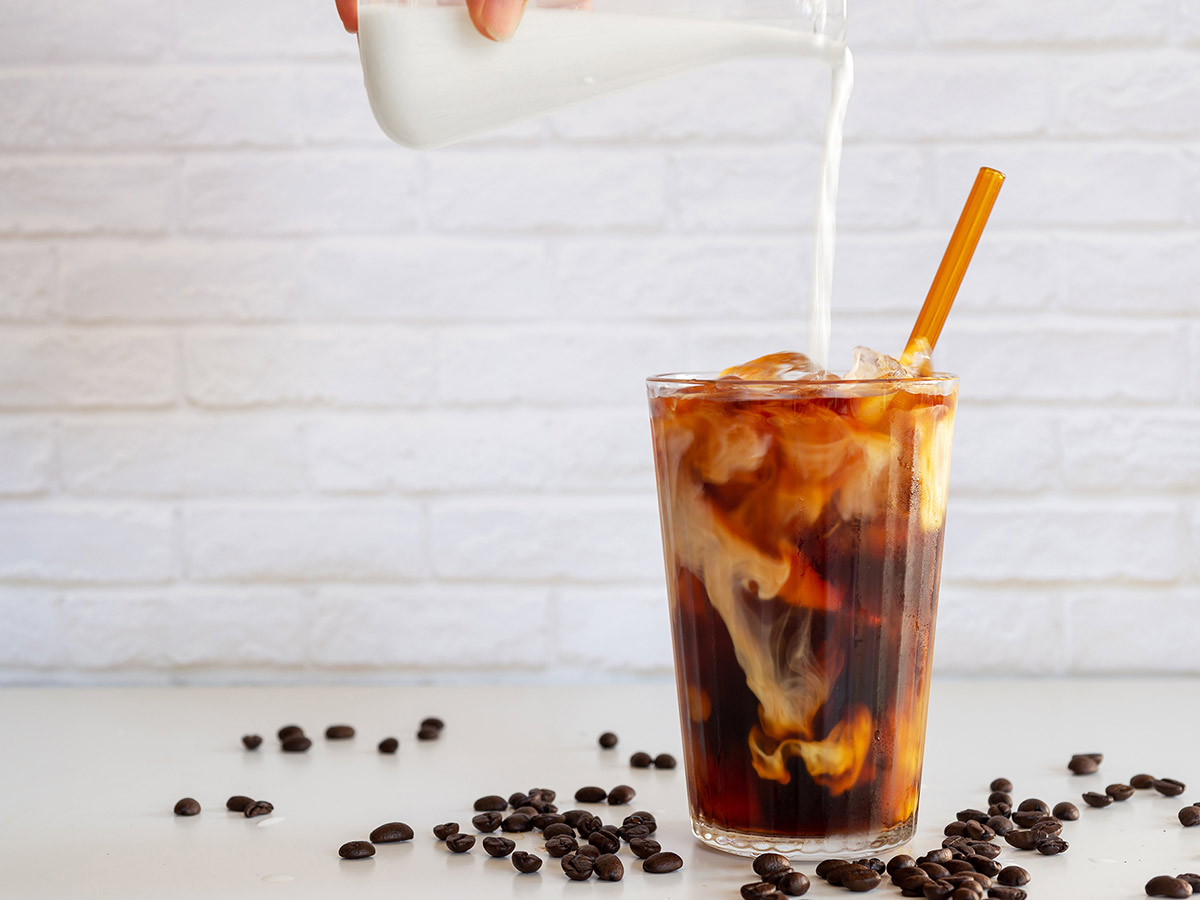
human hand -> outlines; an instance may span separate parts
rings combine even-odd
[[[471,19],[481,34],[495,41],[507,40],[515,33],[524,10],[526,0],[466,0]],[[358,0],[336,0],[338,12],[347,31],[355,34],[358,29]]]

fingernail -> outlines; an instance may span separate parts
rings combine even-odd
[[[504,41],[511,38],[519,25],[525,6],[524,0],[485,0],[482,16],[483,29],[489,38],[498,41]]]

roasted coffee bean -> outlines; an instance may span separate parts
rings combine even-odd
[[[1153,787],[1156,779],[1153,775],[1142,773],[1133,776],[1130,780],[1130,785],[1136,789],[1148,789]]]
[[[916,867],[915,863],[910,865],[897,866],[893,871],[889,873],[894,884],[899,884],[900,881],[907,877],[917,874],[923,875],[927,878],[927,874],[922,870]]]
[[[643,871],[653,874],[663,874],[675,871],[683,867],[683,860],[678,854],[668,851],[661,851],[645,859],[642,865]]]
[[[991,859],[998,857],[1001,852],[1001,848],[993,843],[987,842],[972,842],[966,846],[972,853]]]
[[[503,811],[507,809],[508,805],[507,801],[502,797],[498,795],[488,795],[479,798],[475,801],[473,807],[476,812],[496,811]]]
[[[1145,886],[1145,891],[1148,896],[1155,897],[1178,898],[1186,898],[1192,895],[1192,887],[1188,882],[1181,879],[1165,875],[1160,875],[1149,880]]]
[[[482,844],[483,848],[488,855],[497,858],[502,858],[512,853],[516,846],[515,842],[506,838],[494,836],[488,836],[483,839]]]
[[[925,862],[942,864],[950,860],[953,856],[952,852],[943,848],[944,849],[933,850],[917,860],[917,866]]]
[[[649,824],[643,823],[639,823],[631,824],[627,823],[622,825],[619,831],[619,835],[624,841],[629,842],[637,838],[641,838],[648,837],[651,832]]]
[[[630,841],[629,845],[631,852],[640,859],[645,859],[661,851],[661,846],[659,842],[653,839],[647,838],[641,838]]]
[[[886,867],[883,861],[877,857],[854,859],[855,864],[861,865],[871,869],[882,875],[886,873]]]
[[[811,885],[807,876],[800,872],[792,871],[784,874],[775,885],[779,891],[788,896],[801,896],[808,892]]]
[[[1069,845],[1067,841],[1057,836],[1051,836],[1039,841],[1036,845],[1036,850],[1043,855],[1056,855],[1065,852],[1069,849]]]
[[[990,784],[990,790],[1011,793],[1013,789],[1013,784],[1008,778],[996,778]]]
[[[274,809],[273,804],[267,801],[260,800],[254,802],[243,809],[243,815],[247,818],[251,818],[264,815],[268,815],[272,813]]]
[[[619,839],[620,837],[620,827],[607,822],[601,826],[599,830],[606,832]]]
[[[992,900],[1027,900],[1028,895],[1025,891],[1018,887],[1000,885],[992,887],[988,891],[988,897]]]
[[[286,752],[305,752],[311,747],[312,743],[310,739],[302,735],[294,735],[285,740],[281,746],[282,750]]]
[[[966,827],[965,836],[973,840],[989,840],[995,836],[995,832],[987,825],[974,820],[965,823]]]
[[[643,810],[637,810],[629,814],[627,818],[635,816],[644,821],[653,825],[656,823],[656,817],[650,812]]]
[[[1124,784],[1117,783],[1108,785],[1105,789],[1105,793],[1115,801],[1126,801],[1134,795],[1135,790],[1132,786]]]
[[[1061,820],[1066,821],[1076,821],[1079,817],[1079,810],[1074,804],[1067,801],[1063,801],[1056,804],[1052,811],[1052,815]]]
[[[420,726],[422,729],[427,728],[437,730],[439,732],[444,729],[445,725],[444,721],[437,717],[427,717],[421,721]]]
[[[294,736],[300,736],[304,734],[303,729],[297,725],[288,725],[281,728],[277,733],[277,738],[281,743]]]
[[[966,832],[966,822],[958,820],[947,824],[944,828],[943,835],[950,836],[965,836]]]
[[[922,895],[930,900],[949,900],[955,889],[953,884],[944,880],[931,880],[926,882],[922,886]]]
[[[1200,874],[1190,873],[1182,873],[1176,876],[1176,877],[1188,883],[1193,889],[1194,893],[1200,890]]]
[[[441,733],[440,729],[426,727],[422,727],[417,731],[416,736],[418,740],[425,741],[430,741],[439,739]]]
[[[522,813],[513,813],[501,821],[500,827],[502,831],[512,833],[519,833],[531,831],[533,827],[531,817]]]
[[[675,769],[677,762],[673,755],[666,753],[660,753],[654,759],[654,767],[661,769]]]
[[[544,832],[546,828],[556,824],[565,824],[565,820],[562,815],[555,813],[541,813],[531,818],[531,822],[534,828]]]
[[[596,858],[594,865],[594,872],[599,881],[616,882],[622,880],[624,873],[624,866],[619,857],[613,853],[606,853]]]
[[[580,846],[576,852],[580,854],[588,856],[594,860],[602,854],[602,851],[596,846],[589,844],[585,844]]]
[[[432,830],[435,837],[440,840],[444,840],[452,835],[459,833],[459,824],[456,822],[449,822],[435,826]]]
[[[1020,850],[1033,850],[1036,846],[1036,837],[1030,830],[1016,830],[1008,833],[1004,837],[1005,841],[1010,845]]]
[[[896,883],[907,896],[921,896],[923,892],[923,885],[932,881],[928,874],[920,870],[916,870],[913,874],[900,877]]]
[[[479,832],[489,833],[493,832],[500,827],[503,819],[502,813],[498,812],[486,812],[475,815],[472,819],[472,824]]]
[[[628,785],[618,785],[608,792],[607,801],[609,805],[623,805],[629,803],[636,796],[636,792],[634,788]]]
[[[1013,823],[1019,827],[1026,828],[1043,817],[1045,813],[1039,810],[1031,810],[1027,811],[1017,811],[1013,812],[1011,818]]]
[[[370,843],[365,841],[352,841],[344,844],[340,847],[338,853],[341,858],[349,860],[363,859],[373,857],[376,851],[374,846]]]
[[[522,874],[531,874],[537,872],[541,867],[543,862],[541,858],[534,854],[524,851],[517,851],[512,854],[512,864],[517,871]]]
[[[740,894],[744,900],[774,900],[778,895],[776,885],[769,882],[762,881],[744,884],[740,888]]]
[[[588,843],[598,848],[604,853],[609,854],[616,853],[620,848],[621,843],[619,839],[608,831],[602,829],[594,832],[588,837]]]
[[[894,875],[897,870],[914,866],[915,862],[914,858],[907,854],[898,854],[889,859],[885,867],[885,872],[890,876]]]
[[[538,810],[534,807],[527,804],[518,807],[514,810],[514,814],[519,814],[528,816],[532,823],[532,819],[540,814]]]
[[[988,815],[986,812],[973,808],[959,811],[956,815],[956,819],[961,822],[976,821],[981,823],[987,821]]]
[[[1013,802],[1013,798],[1011,794],[1005,791],[992,791],[987,800],[988,804],[1004,803],[1011,806]]]
[[[527,805],[534,810],[538,814],[557,814],[558,808],[556,805],[540,797],[531,797]]]
[[[563,835],[574,837],[575,833],[574,829],[564,821],[560,821],[547,826],[543,831],[543,836],[547,839],[558,836]]]
[[[226,809],[230,811],[239,812],[243,812],[247,806],[253,804],[254,800],[249,797],[241,795],[235,795],[228,798],[226,802]]]
[[[943,865],[951,875],[964,873],[962,872],[974,871],[973,865],[964,858],[960,859],[952,859]]]
[[[943,879],[952,874],[942,864],[931,862],[918,863],[918,868],[924,871],[934,880]]]
[[[1045,816],[1033,824],[1029,829],[1036,834],[1046,836],[1059,835],[1062,830],[1062,823],[1056,818],[1052,816]]]
[[[1090,806],[1097,808],[1101,808],[1106,807],[1112,804],[1113,798],[1107,794],[1096,792],[1087,792],[1082,795],[1082,799]]]
[[[866,892],[872,890],[881,883],[881,875],[873,869],[865,866],[852,864],[847,871],[842,874],[841,883],[844,888],[851,892]]]
[[[1099,769],[1099,764],[1093,757],[1086,755],[1078,755],[1072,757],[1068,764],[1068,769],[1073,773],[1077,775],[1083,775],[1095,773]]]
[[[991,828],[995,835],[1002,836],[1012,830],[1016,827],[1010,819],[1001,815],[995,815],[988,819],[987,825]]]
[[[508,796],[507,804],[515,809],[527,805],[530,798],[528,794],[521,792],[516,792]]]
[[[945,837],[942,842],[942,848],[954,850],[958,849],[966,844],[967,840],[963,835]]]
[[[1156,779],[1153,785],[1156,791],[1166,796],[1177,796],[1181,794],[1186,790],[1186,786],[1183,782],[1170,778]]]
[[[1029,872],[1020,866],[1007,866],[1002,868],[997,876],[997,880],[1003,885],[1010,886],[1022,886],[1028,884],[1031,879]]]
[[[604,732],[599,737],[598,742],[601,747],[605,749],[610,749],[614,747],[618,744],[618,736],[612,732]]]
[[[591,856],[578,853],[571,853],[561,858],[560,864],[563,872],[573,881],[586,881],[592,876],[594,868],[594,861]]]
[[[558,834],[546,840],[545,845],[546,850],[549,855],[554,858],[561,858],[569,853],[577,851],[579,846],[576,840],[573,836],[564,834]]]
[[[193,816],[198,814],[201,810],[200,804],[195,799],[186,797],[179,800],[175,805],[173,809],[175,815],[180,816]]]
[[[370,833],[369,838],[372,843],[392,843],[409,841],[413,839],[414,835],[413,829],[405,823],[399,822],[390,822],[376,828]]]
[[[1178,814],[1179,821],[1185,827],[1191,827],[1200,824],[1200,808],[1193,806],[1188,806],[1181,809]]]
[[[378,743],[378,752],[385,754],[393,754],[397,752],[399,745],[398,739],[392,737],[387,737]]]
[[[1012,811],[1011,805],[1007,803],[992,803],[987,810],[990,819],[997,816],[1007,817],[1011,817]]]
[[[543,788],[533,788],[529,790],[528,795],[531,798],[537,797],[546,802],[552,803],[558,797],[555,790]]]
[[[970,862],[976,873],[991,878],[996,878],[1003,867],[997,861],[989,858],[977,855],[972,855]]]
[[[588,814],[579,819],[576,825],[576,830],[580,836],[585,838],[601,828],[604,824],[598,816]]]
[[[356,733],[355,729],[351,726],[343,724],[338,724],[327,727],[325,734],[326,739],[337,740],[341,740],[353,738]]]
[[[630,765],[635,768],[647,768],[651,766],[653,762],[653,758],[647,753],[639,751],[632,754],[630,758]]]
[[[445,840],[445,844],[451,852],[460,854],[468,851],[475,845],[476,839],[473,835],[459,833],[448,836]]]
[[[1050,807],[1042,800],[1035,798],[1029,798],[1022,801],[1016,808],[1018,812],[1027,812],[1034,811],[1046,814],[1050,812]]]
[[[574,796],[576,802],[583,803],[599,803],[604,802],[607,796],[607,792],[602,788],[597,786],[586,786],[577,790]]]
[[[970,885],[964,885],[956,888],[954,892],[951,896],[951,900],[982,900],[985,895],[983,889]]]
[[[791,865],[788,859],[780,853],[764,853],[755,858],[752,865],[753,871],[765,880],[767,876],[777,873],[785,873],[791,870]]]
[[[836,868],[849,864],[846,860],[830,858],[822,861],[816,866],[815,873],[818,877],[826,878],[829,872]],[[761,859],[765,856],[779,856],[783,859],[784,865],[790,868],[790,864],[786,858],[779,854],[765,854],[755,859]],[[756,868],[756,873],[760,874]]]
[[[257,749],[262,744],[262,737],[256,734],[247,734],[242,737],[241,740],[245,748],[249,750]]]
[[[791,869],[782,870],[763,876],[763,880],[777,885],[781,879],[789,873]]]
[[[569,810],[563,814],[565,823],[576,828],[582,819],[592,816],[593,814],[586,810],[578,809]]]

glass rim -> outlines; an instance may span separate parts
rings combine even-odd
[[[790,387],[798,389],[807,389],[829,387],[872,385],[942,385],[959,382],[959,376],[951,373],[934,373],[927,375],[898,378],[852,379],[840,378],[815,380],[801,379],[743,379],[732,376],[723,378],[717,372],[702,372],[694,373],[682,372],[648,376],[645,383],[666,385],[729,386]]]

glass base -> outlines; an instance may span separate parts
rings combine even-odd
[[[766,852],[780,853],[791,858],[843,856],[848,854],[861,855],[875,855],[895,849],[909,842],[916,831],[916,814],[907,820],[882,832],[863,834],[831,834],[819,837],[801,837],[740,832],[712,825],[696,817],[692,818],[692,832],[702,843],[721,851],[745,857],[755,857]]]

